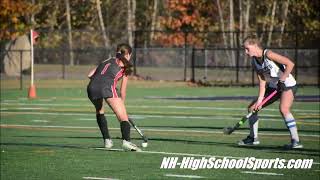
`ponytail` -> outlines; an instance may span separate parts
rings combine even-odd
[[[125,75],[130,75],[132,72],[132,67],[133,67],[132,63],[131,63],[126,59],[122,53],[118,52],[116,54],[116,58],[120,60],[121,60],[121,61],[124,65],[124,69]]]
[[[125,44],[121,44],[117,45],[116,54],[116,58],[117,58],[122,61],[124,65],[125,75],[130,75],[132,72],[132,66],[133,66],[129,61],[129,60],[124,57],[124,56],[128,54],[130,55],[132,53],[132,49],[130,45],[123,43]]]

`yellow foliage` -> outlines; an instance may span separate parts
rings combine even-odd
[[[30,16],[35,8],[35,6],[31,4],[31,3],[27,1],[17,0],[1,0],[0,3],[0,20],[1,24],[0,28],[0,39],[3,40],[8,40],[13,39],[29,30],[28,27],[29,29],[30,24],[27,24],[26,18],[30,17]]]

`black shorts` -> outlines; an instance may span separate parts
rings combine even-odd
[[[118,87],[114,87],[113,84],[109,84],[102,86],[96,86],[89,84],[87,87],[87,91],[88,97],[91,101],[94,100],[100,99],[115,98],[121,97],[118,89],[116,88]]]
[[[265,107],[273,103],[279,99],[280,99],[281,95],[281,92],[277,92],[272,98],[265,103],[262,107]],[[264,96],[265,97],[269,96],[269,95],[277,89],[274,88],[270,88],[272,87],[267,86]],[[295,96],[298,88],[297,86],[294,86],[290,87],[286,87],[285,91],[292,90],[294,96]]]

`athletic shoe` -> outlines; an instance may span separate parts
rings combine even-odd
[[[104,142],[104,147],[107,149],[111,149],[113,147],[113,143],[111,139],[105,139]]]
[[[293,140],[291,140],[291,143],[286,145],[285,144],[285,149],[299,149],[303,148],[303,146],[300,142]]]
[[[122,146],[125,151],[141,151],[141,149],[139,148],[134,144],[129,141],[123,140],[123,142]]]
[[[256,145],[260,144],[259,140],[256,138],[250,137],[252,136],[247,136],[246,138],[238,142],[239,147],[240,146],[249,145]]]

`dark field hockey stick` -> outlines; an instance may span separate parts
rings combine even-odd
[[[259,111],[260,110],[256,110],[252,111],[241,119],[234,127],[225,127],[223,130],[224,134],[230,135],[231,133],[237,129],[248,119],[255,113]],[[270,94],[270,95],[263,99],[263,100],[258,106],[258,107],[262,106],[274,96],[277,92],[277,90],[276,90],[274,91]]]
[[[132,125],[142,138],[145,143],[148,141],[147,137],[143,135],[142,131],[137,127],[131,118],[129,118],[129,121],[131,125]]]

